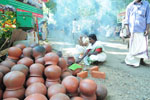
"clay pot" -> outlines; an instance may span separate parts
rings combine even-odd
[[[32,54],[35,59],[36,59],[40,58],[44,56],[46,52],[45,48],[42,46],[37,46],[33,48],[33,54]]]
[[[24,73],[23,73],[19,71],[13,71],[8,73],[4,76],[3,81],[4,85],[6,86],[6,90],[16,90],[22,88],[25,81],[25,77]]]
[[[11,70],[7,67],[2,65],[0,65],[0,72],[4,73],[2,74],[4,75],[10,71]]]
[[[6,61],[2,61],[1,64],[2,65],[3,65],[9,68],[10,70],[11,68],[11,67],[15,65],[15,63],[9,60],[4,60]]]
[[[26,83],[27,86],[31,85],[31,84],[39,82],[44,84],[45,81],[44,80],[42,77],[29,77]]]
[[[90,96],[86,96],[82,94],[80,96],[85,100],[100,100],[102,99],[97,99],[96,94],[94,94]]]
[[[75,63],[75,58],[73,57],[68,57],[67,60],[68,66],[73,65],[71,64]]]
[[[54,95],[58,93],[64,93],[65,95],[66,91],[66,90],[64,86],[60,84],[54,84],[56,85],[52,85],[52,86],[48,88],[48,97],[50,98]]]
[[[81,97],[74,97],[72,98],[70,99],[72,100],[85,100]],[[92,100],[92,99],[91,98],[91,100]]]
[[[52,86],[52,85],[59,84],[60,84],[60,79],[46,79],[46,83],[45,84],[47,88],[48,86],[48,88]]]
[[[17,64],[15,65],[11,68],[11,71],[19,71],[24,73],[26,77],[28,74],[28,67],[22,64]]]
[[[36,63],[31,65],[29,71],[30,69],[30,76],[42,77],[43,75],[43,74],[45,67],[41,64]]]
[[[20,100],[17,98],[5,98],[7,99],[2,99],[5,100]]]
[[[62,93],[57,93],[59,94],[54,95],[49,99],[51,100],[70,100],[70,99],[67,95]]]
[[[46,53],[48,53],[52,51],[52,47],[48,44],[45,44],[44,47],[46,51]]]
[[[34,83],[30,85],[29,85],[26,90],[25,93],[25,95],[26,97],[32,94],[39,93],[45,95],[46,95],[47,91],[46,86],[42,83]]]
[[[61,75],[61,68],[59,66],[55,65],[51,65],[51,66],[46,67],[44,72],[45,76],[49,79],[53,79],[56,80],[54,79],[59,79]]]
[[[97,85],[93,80],[87,79],[83,79],[85,80],[81,80],[79,86],[80,91],[83,95],[90,96],[96,93]]]
[[[30,95],[23,100],[47,100],[47,99],[44,95],[37,93]]]
[[[24,57],[27,57],[31,58],[32,56],[32,48],[30,47],[25,48],[23,49],[23,53]]]
[[[107,89],[104,85],[98,84],[97,87],[96,96],[97,94],[97,99],[100,100],[105,100],[105,99],[107,95]]]
[[[8,90],[4,91],[3,97],[4,99],[9,98],[19,98],[17,99],[23,100],[25,92],[25,89],[23,88],[15,90]]]
[[[16,47],[10,47],[8,50],[8,58],[15,59],[13,60],[18,60],[20,57],[22,53],[22,50],[20,48]]]
[[[0,72],[0,85],[1,85],[3,78],[3,74],[4,73]]]
[[[63,79],[62,83],[65,87],[67,91],[67,92],[72,93],[76,93],[78,89],[79,83],[78,79],[76,77],[72,76],[68,76],[64,79]]]
[[[78,73],[82,71],[82,68],[79,68],[77,69],[73,71],[72,70],[72,75],[76,76],[77,74]]]
[[[1,100],[3,96],[3,92],[1,88],[0,89],[0,100]]]
[[[18,61],[19,60],[12,59],[8,57],[4,60],[6,60],[11,61],[15,63],[15,65]]]
[[[27,47],[23,44],[18,44],[14,47],[17,47],[23,50],[23,49]]]
[[[62,69],[62,73],[63,72],[67,70],[67,63],[65,59],[63,58],[59,58],[58,66]]]
[[[51,53],[47,53],[44,57],[45,64],[46,66],[51,65],[57,65],[59,60],[59,56],[55,53],[53,52],[49,52]]]
[[[36,58],[35,63],[39,63],[43,65],[45,65],[44,57],[42,57],[37,59]]]
[[[66,71],[61,74],[61,79],[63,79],[68,76],[72,76],[72,73],[70,71]]]
[[[23,64],[27,66],[27,67],[31,67],[29,66],[33,64],[33,60],[31,58],[25,57],[21,59],[16,63],[19,64]]]

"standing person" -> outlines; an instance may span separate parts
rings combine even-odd
[[[134,0],[133,2],[129,4],[126,10],[126,19],[125,23],[127,27],[127,33],[130,37],[129,46],[129,52],[126,57],[125,59],[125,63],[134,67],[139,67],[141,63],[141,65],[147,65],[144,61],[144,59],[148,59],[148,37],[150,22],[150,10],[149,3],[148,1],[140,0]]]
[[[82,57],[83,58],[78,59],[77,62],[78,63],[82,61],[84,58],[84,61],[85,65],[89,65],[95,62],[104,62],[106,60],[107,56],[105,52],[104,53],[104,48],[100,41],[97,41],[97,38],[95,34],[91,34],[87,37],[89,37],[89,42],[90,42],[89,46],[88,46],[86,51]]]

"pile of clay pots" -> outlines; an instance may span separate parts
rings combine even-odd
[[[93,80],[87,79],[81,79],[75,76],[74,72],[68,69],[69,65],[74,63],[75,62],[74,58],[70,57],[66,58],[63,58],[61,53],[56,53],[52,51],[52,47],[48,44],[42,46],[35,44],[28,47],[22,44],[17,45],[9,48],[8,51],[8,55],[6,59],[0,63],[0,100],[54,100],[103,100],[106,98],[107,94],[107,90],[105,86],[98,84],[96,84]]]

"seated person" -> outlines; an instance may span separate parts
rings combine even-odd
[[[97,38],[95,34],[91,34],[87,37],[89,37],[89,41],[90,43],[86,50],[86,51],[82,57],[83,58],[78,59],[77,62],[78,63],[80,63],[84,58],[84,63],[87,65],[89,65],[95,62],[104,62],[106,60],[107,56],[104,51],[104,47],[102,45],[100,41],[97,41]]]

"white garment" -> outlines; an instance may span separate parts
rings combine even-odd
[[[125,63],[130,65],[139,66],[140,64],[140,59],[142,58],[146,59],[150,58],[148,56],[148,36],[144,36],[144,33],[135,33],[131,34],[131,35],[129,47],[129,52],[126,57],[125,59]]]

